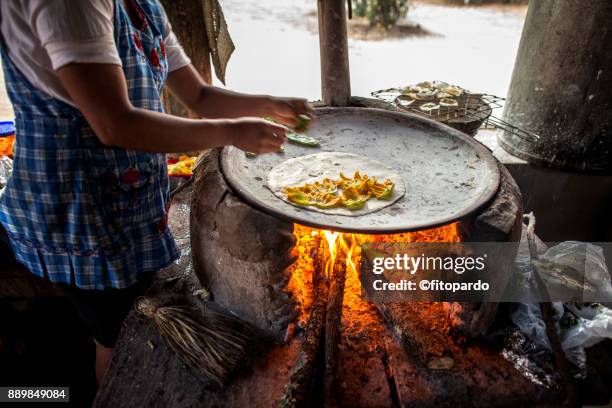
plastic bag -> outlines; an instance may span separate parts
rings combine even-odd
[[[579,305],[575,304],[564,304],[556,301],[553,305],[555,323],[560,334],[562,346],[567,358],[577,366],[584,366],[585,348],[592,346],[607,338],[612,338],[612,310],[600,304]],[[539,304],[535,303],[519,304],[510,318],[519,329],[523,333],[539,348],[551,350],[546,331],[545,325],[540,312]]]
[[[519,304],[515,311],[511,314],[511,319],[516,326],[530,339],[537,345],[550,350],[550,346],[546,332],[546,327],[541,315],[539,303],[529,303],[527,304]],[[555,322],[558,323],[561,319],[564,313],[564,308],[562,302],[554,302],[553,306]]]
[[[568,350],[577,347],[589,347],[607,338],[612,338],[612,310],[602,305],[597,303],[581,305],[571,303],[565,305],[566,309],[576,317],[576,323],[567,328],[563,333],[562,342],[564,350]]]
[[[606,266],[602,248],[594,244],[574,241],[567,241],[551,247],[537,260],[532,262],[545,284],[552,300],[582,302],[612,302],[612,287],[610,275]]]
[[[12,172],[13,165],[13,161],[9,157],[5,156],[0,156],[0,191],[3,190]]]
[[[610,299],[612,288],[610,276],[606,266],[602,248],[593,244],[573,241],[567,241],[550,248],[534,264],[550,292],[553,286],[565,285],[569,282],[573,282],[577,285],[569,292],[567,286],[563,287],[565,297],[569,293],[583,300],[592,297]],[[584,348],[592,346],[607,338],[612,338],[612,310],[598,303],[553,302],[554,319],[561,338],[562,346],[569,360],[579,365],[584,356]],[[538,303],[521,303],[511,315],[511,320],[537,346],[550,350],[548,339]],[[527,265],[521,264],[521,272],[529,276]],[[562,281],[557,278],[569,278]]]

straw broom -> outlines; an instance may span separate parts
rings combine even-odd
[[[223,385],[233,370],[246,354],[247,337],[244,333],[245,323],[235,316],[217,311],[207,306],[203,311],[194,307],[184,306],[162,306],[160,301],[151,297],[143,296],[136,300],[135,307],[138,312],[152,320],[159,333],[166,343],[177,355],[181,361],[213,382],[219,385]],[[193,183],[193,176],[169,193],[172,198]],[[210,295],[205,289],[201,289],[193,293],[207,302]],[[195,173],[203,162],[201,155],[193,171]]]
[[[136,300],[136,310],[145,316],[151,319],[163,339],[184,363],[193,369],[202,373],[210,380],[222,386],[231,372],[245,355],[245,349],[247,341],[246,335],[238,330],[242,324],[238,318],[228,314],[213,310],[208,306],[202,311],[190,306],[164,306],[156,299],[149,297],[141,297]]]

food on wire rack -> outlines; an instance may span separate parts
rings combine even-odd
[[[441,98],[439,102],[440,106],[452,107],[453,106],[458,106],[458,104],[457,100],[450,98]]]
[[[420,106],[419,109],[425,112],[428,112],[440,108],[440,105],[437,104],[433,102],[429,102]]]
[[[493,109],[502,106],[498,103],[503,99],[492,95],[471,92],[457,85],[452,85],[442,81],[431,81],[403,87],[390,88],[372,92],[372,96],[391,104],[403,110],[431,118],[469,134],[474,135],[482,124],[489,120]],[[498,124],[501,120],[495,119]],[[434,104],[438,107],[433,108]]]
[[[415,101],[415,99],[407,95],[400,95],[396,98],[396,102],[401,106],[405,107],[410,105],[414,103]]]
[[[406,95],[415,100],[428,100],[448,98],[461,96],[465,91],[461,87],[447,84],[449,83],[439,81],[435,81],[431,82],[422,82],[416,85],[399,88],[399,90],[402,95]]]
[[[440,90],[444,93],[449,94],[455,97],[461,96],[464,92],[465,91],[461,88],[457,86],[446,86]]]
[[[436,95],[431,93],[427,93],[409,92],[411,93],[406,93],[402,94],[414,100],[427,100],[431,99]]]

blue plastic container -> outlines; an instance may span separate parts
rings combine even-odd
[[[15,135],[15,126],[13,121],[0,121],[0,137],[4,137],[8,136]]]

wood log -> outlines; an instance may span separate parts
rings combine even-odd
[[[394,371],[393,376],[401,406],[527,406],[553,404],[561,400],[562,396],[557,388],[545,386],[529,380],[509,361],[505,360],[499,349],[483,342],[473,341],[459,341],[453,336],[448,315],[441,303],[421,302],[406,302],[402,303],[376,304],[384,315],[389,327],[401,341],[403,347],[397,348],[391,343],[386,344],[390,359],[390,364]]]
[[[342,314],[340,343],[338,355],[337,388],[339,406],[354,407],[390,407],[394,399],[391,384],[386,374],[388,370],[388,358],[384,347],[385,341],[393,341],[390,331],[386,328],[385,323],[376,310],[374,305],[363,298],[361,285],[358,274],[351,268],[347,268],[344,295],[344,301]]]
[[[324,385],[324,401],[326,407],[338,407],[337,396],[338,378],[337,373],[339,345],[341,330],[341,323],[346,275],[346,255],[343,250],[338,250],[334,264],[330,281],[329,297],[327,305],[325,332],[325,362]],[[338,239],[343,239],[341,235]]]
[[[350,81],[346,8],[344,0],[318,0],[319,34],[321,65],[322,97],[324,103],[328,106],[337,107],[348,106],[350,99]]]
[[[319,350],[325,322],[326,308],[329,290],[325,275],[325,243],[322,239],[320,245],[313,257],[314,261],[313,292],[314,299],[304,338],[297,361],[291,370],[289,382],[285,385],[283,395],[279,403],[281,408],[298,408],[307,406],[316,366],[316,362]]]
[[[212,83],[212,75],[210,59],[210,51],[207,37],[202,4],[202,0],[161,0],[164,6],[173,30],[188,56],[190,57],[193,65],[208,85]],[[192,116],[180,101],[173,96],[166,88],[163,93],[163,100],[165,109],[168,113],[179,116],[188,117]]]

